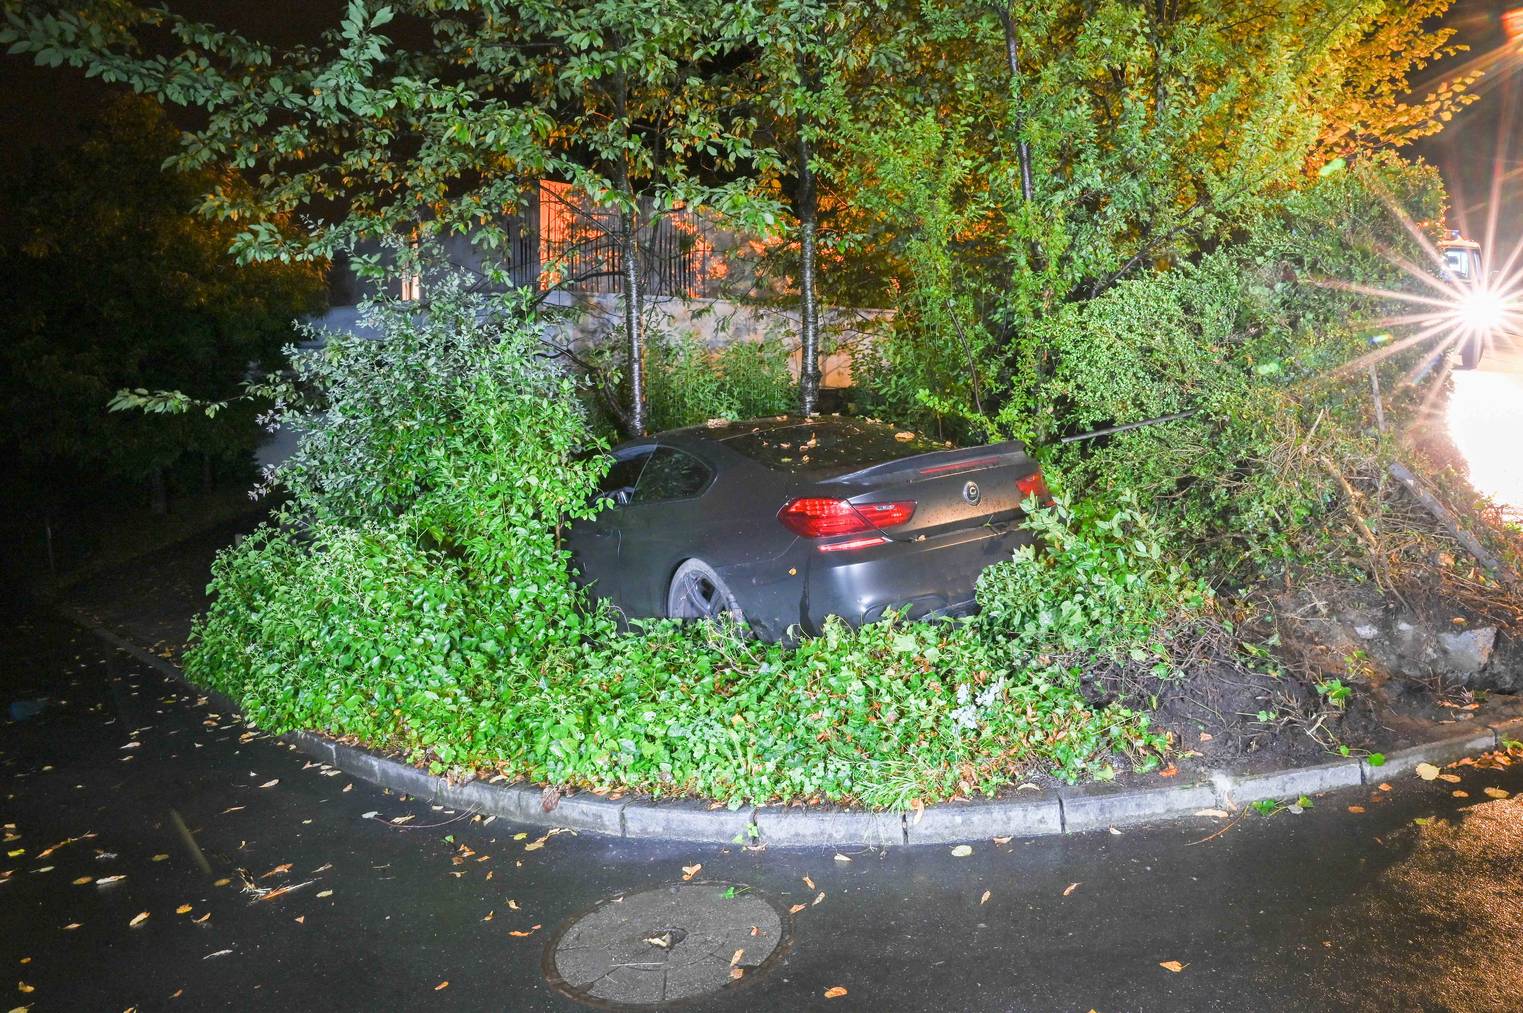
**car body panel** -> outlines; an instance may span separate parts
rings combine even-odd
[[[616,447],[611,456],[626,467],[605,485],[607,504],[594,519],[574,522],[567,537],[579,580],[630,618],[665,615],[671,576],[688,559],[701,559],[726,583],[756,633],[771,640],[789,636],[792,627],[817,634],[830,614],[855,625],[879,619],[887,608],[909,607],[911,617],[972,611],[977,574],[1032,539],[1019,525],[1021,496],[1015,480],[1038,471],[1018,442],[958,450],[918,438],[910,453],[860,467],[840,459],[821,462],[796,457],[781,466],[770,466],[729,444],[735,437],[769,441],[762,459],[792,452],[801,436],[824,433],[828,422],[781,417],[674,431]],[[846,551],[828,551],[849,538],[806,538],[785,527],[777,515],[784,505],[798,497],[845,499],[860,505],[914,499],[917,510],[905,523],[872,532],[884,542]],[[712,474],[703,487],[662,484],[682,454]],[[616,487],[635,469],[627,463],[643,455],[646,460],[634,488]],[[897,450],[878,434],[868,456],[880,458]],[[642,490],[679,490],[689,495],[642,501]]]

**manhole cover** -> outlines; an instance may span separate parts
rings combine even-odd
[[[684,1000],[738,985],[766,970],[783,950],[785,918],[777,908],[742,884],[699,882],[670,885],[609,898],[570,922],[546,945],[545,970],[549,984],[574,999],[605,1007],[638,1007]]]

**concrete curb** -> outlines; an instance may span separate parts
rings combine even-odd
[[[1089,784],[1005,799],[951,802],[927,807],[920,815],[800,806],[728,809],[693,800],[609,799],[587,792],[564,796],[547,812],[542,805],[543,789],[529,784],[453,783],[400,761],[306,731],[284,734],[280,740],[370,783],[431,802],[545,828],[564,827],[618,837],[700,843],[854,847],[952,843],[1005,836],[1033,837],[1089,831],[1187,816],[1203,809],[1233,810],[1261,800],[1279,800],[1357,786],[1409,773],[1421,762],[1441,765],[1496,748],[1503,739],[1523,741],[1523,717],[1470,729],[1388,754],[1385,763],[1376,767],[1364,759],[1345,759],[1319,765],[1245,774],[1212,770],[1209,782],[1144,789]],[[238,712],[234,700],[192,684],[180,669],[74,609],[60,606],[60,614],[198,695],[223,712]]]

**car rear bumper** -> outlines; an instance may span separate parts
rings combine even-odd
[[[1033,536],[1024,529],[1009,525],[997,528],[981,527],[952,533],[918,542],[896,542],[843,553],[822,553],[808,544],[800,609],[801,624],[808,633],[818,633],[829,615],[836,615],[855,625],[877,621],[890,609],[908,608],[907,618],[970,614],[975,609],[974,594],[978,577],[987,566],[1010,559],[1016,547],[1033,542]]]

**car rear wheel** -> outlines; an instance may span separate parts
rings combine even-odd
[[[674,574],[668,592],[667,615],[672,618],[691,620],[717,620],[727,617],[739,625],[744,625],[744,615],[734,595],[712,567],[700,560],[693,559],[683,563]]]

